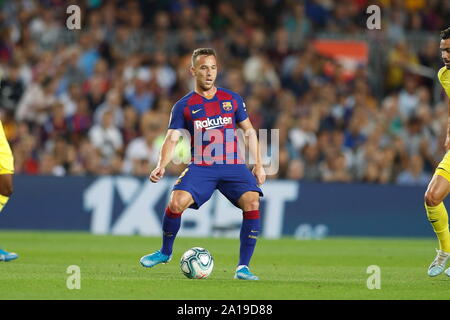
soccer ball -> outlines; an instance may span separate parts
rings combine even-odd
[[[180,262],[180,267],[183,274],[187,277],[191,279],[203,279],[208,277],[211,273],[213,269],[214,263],[213,258],[207,249],[198,247],[194,247],[185,252],[182,256]]]

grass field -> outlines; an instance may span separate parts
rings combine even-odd
[[[450,299],[450,278],[444,275],[430,279],[426,274],[427,267],[434,257],[436,242],[431,239],[380,239],[358,238],[331,238],[324,240],[301,241],[292,239],[270,240],[260,239],[252,263],[252,271],[263,280],[256,282],[233,280],[239,240],[214,238],[206,239],[178,238],[176,242],[173,261],[166,265],[160,265],[153,269],[146,269],[140,266],[138,261],[141,256],[160,247],[160,239],[136,236],[96,236],[84,233],[57,233],[17,232],[1,231],[0,242],[6,249],[17,252],[20,256],[19,260],[0,264],[0,299],[220,299],[260,299],[264,300],[293,299]],[[214,255],[215,267],[211,276],[204,280],[191,280],[184,277],[179,270],[179,258],[184,251],[193,246],[205,247]],[[66,288],[67,268],[71,265],[78,265],[81,271],[81,290],[70,290]],[[378,265],[381,269],[381,290],[369,290],[365,284],[369,276],[366,272],[369,265]]]

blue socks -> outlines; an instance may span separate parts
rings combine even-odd
[[[181,217],[182,213],[173,213],[167,206],[163,220],[162,228],[163,232],[163,240],[162,247],[160,251],[165,255],[169,256],[172,254],[173,246],[174,241],[179,230],[181,225]]]
[[[243,220],[240,233],[240,250],[239,265],[249,265],[250,260],[253,254],[254,248],[255,248],[260,229],[260,217],[259,210],[249,211],[243,212]]]
[[[259,210],[249,211],[243,212],[243,220],[240,233],[240,252],[238,265],[249,265],[251,257],[252,257],[260,230],[260,215]],[[181,217],[182,213],[173,213],[167,206],[163,220],[162,228],[163,230],[163,236],[162,247],[160,250],[162,254],[169,256],[172,254],[173,246],[176,236],[181,226]]]

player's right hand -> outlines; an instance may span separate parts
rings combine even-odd
[[[151,173],[149,177],[150,181],[154,183],[156,183],[161,179],[163,178],[165,172],[165,168],[160,167],[156,167]]]

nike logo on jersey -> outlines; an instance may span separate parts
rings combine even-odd
[[[203,109],[199,109],[194,111],[193,109],[192,114],[196,114],[198,112],[202,110]]]

